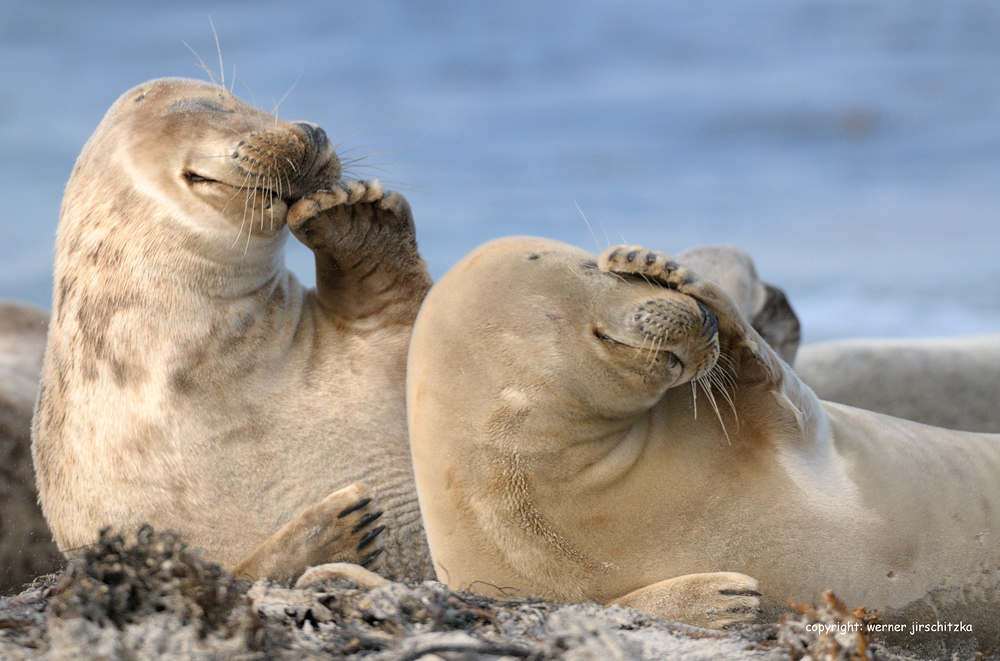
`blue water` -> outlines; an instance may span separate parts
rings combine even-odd
[[[0,224],[0,296],[50,305],[52,250],[61,194],[77,154],[111,102],[133,85],[161,75],[207,78],[185,41],[216,71],[219,57],[208,18],[217,29],[226,74],[239,95],[271,110],[279,99],[281,117],[317,121],[338,141],[356,176],[378,176],[405,192],[415,212],[421,249],[436,278],[475,246],[497,236],[530,232],[597,250],[577,205],[585,212],[601,246],[626,240],[673,252],[702,243],[736,243],[753,254],[762,277],[784,288],[802,319],[806,341],[855,336],[928,336],[1000,331],[1000,5],[991,1],[757,0],[753,2],[467,2],[449,1],[242,3],[27,2],[0,0],[0,181],[6,194]],[[310,282],[312,260],[303,248],[291,245],[288,264]]]

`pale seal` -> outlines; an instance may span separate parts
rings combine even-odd
[[[48,313],[31,305],[3,300],[0,304],[0,495],[0,595],[24,585],[37,576],[54,571],[60,565],[60,557],[38,504],[30,450],[30,434],[32,413],[37,394],[48,323]]]
[[[241,101],[223,87],[191,80],[161,79],[138,86],[116,101],[84,148],[67,185],[57,237],[53,311],[33,436],[33,452],[42,506],[60,547],[64,552],[94,541],[103,527],[132,530],[143,523],[180,532],[186,541],[239,575],[291,580],[308,566],[330,561],[372,562],[380,542],[386,551],[384,570],[391,575],[422,578],[431,571],[415,496],[407,442],[404,397],[405,361],[411,324],[431,280],[417,251],[412,217],[406,200],[374,183],[342,181],[340,163],[325,133],[314,124],[282,121]],[[317,289],[305,289],[283,265],[287,229],[316,253]],[[386,513],[376,521],[375,505]]]
[[[637,247],[608,249],[599,258],[570,246],[542,239],[514,238],[486,244],[461,261],[430,291],[415,325],[409,356],[407,392],[411,442],[420,501],[438,576],[450,586],[478,591],[631,605],[661,617],[715,626],[750,620],[759,590],[763,614],[774,617],[790,598],[815,602],[828,587],[849,604],[874,607],[893,622],[966,621],[979,637],[996,641],[1000,550],[1000,436],[947,431],[819,400],[746,322],[723,290],[661,253]]]
[[[821,398],[945,428],[979,432],[1000,433],[1000,407],[997,402],[1000,391],[1000,334],[951,338],[863,339],[831,341],[802,346],[794,362],[795,372]]]

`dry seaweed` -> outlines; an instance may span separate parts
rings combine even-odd
[[[800,604],[778,624],[761,625],[734,632],[712,631],[659,620],[630,609],[593,604],[561,604],[533,599],[497,600],[477,594],[454,591],[437,582],[393,583],[369,589],[341,577],[318,581],[298,590],[261,581],[250,586],[189,551],[176,535],[143,529],[132,540],[106,534],[70,562],[64,574],[37,583],[20,595],[0,601],[0,659],[232,659],[242,661],[281,659],[341,659],[375,661],[414,661],[418,659],[602,661],[669,658],[689,661],[719,659],[753,660],[890,658],[871,638],[827,639],[807,624],[873,622],[874,615],[863,611],[850,612],[831,595],[816,607]]]

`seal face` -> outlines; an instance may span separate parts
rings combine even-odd
[[[410,349],[407,394],[411,442],[421,505],[438,576],[452,587],[492,593],[625,604],[661,617],[720,627],[754,620],[759,606],[766,616],[777,616],[789,598],[816,599],[828,587],[848,603],[876,608],[891,621],[907,623],[929,617],[973,620],[980,645],[995,645],[1000,625],[991,606],[1000,583],[1000,437],[947,431],[819,401],[751,326],[725,291],[663,253],[634,246],[611,248],[597,258],[570,246],[540,239],[514,238],[488,243],[457,264],[429,293],[416,323]]]
[[[53,312],[33,433],[33,453],[42,505],[60,548],[65,551],[92,542],[105,525],[128,531],[144,523],[178,531],[210,558],[246,575],[289,579],[309,565],[334,560],[373,562],[379,542],[396,558],[385,566],[393,574],[418,577],[429,572],[408,463],[403,397],[405,358],[411,324],[430,281],[417,249],[412,217],[406,200],[375,182],[343,181],[339,161],[324,131],[312,123],[283,121],[242,102],[223,87],[180,78],[146,82],[120,97],[82,151],[66,189],[57,240]],[[307,291],[283,265],[283,246],[290,232],[316,254],[317,289]],[[377,521],[370,498],[386,513]]]

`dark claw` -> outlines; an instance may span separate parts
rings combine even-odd
[[[371,503],[371,498],[365,498],[361,500],[342,511],[338,516],[338,518],[343,518],[363,508]]]
[[[646,261],[647,265],[651,265],[655,263],[656,259],[656,255],[653,253],[648,253],[646,257]]]
[[[670,270],[677,270],[679,267],[677,263],[671,260],[665,263],[665,268],[669,269]]]
[[[368,567],[377,557],[383,553],[384,549],[380,548],[374,551],[363,558],[359,564],[363,567]]]
[[[614,250],[608,257],[608,261],[610,262],[614,260],[618,255],[619,254],[619,250]]]
[[[359,522],[352,530],[352,533],[356,533],[373,522],[378,519],[383,515],[383,511],[379,511],[364,516]]]
[[[374,539],[386,529],[386,526],[379,526],[365,535],[359,542],[356,548],[358,551],[362,550],[365,546],[369,545]]]
[[[632,262],[638,254],[637,251],[630,251],[626,256],[626,261],[628,262]]]

